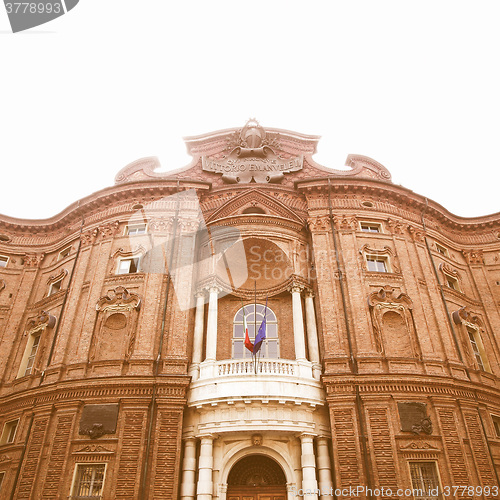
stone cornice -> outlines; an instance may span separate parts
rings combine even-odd
[[[370,395],[379,396],[383,394],[396,395],[420,394],[424,397],[441,397],[462,398],[494,403],[500,406],[500,390],[485,385],[443,377],[424,376],[412,374],[407,377],[400,374],[396,376],[384,376],[378,377],[371,375],[360,375],[356,376],[342,375],[326,375],[322,376],[325,385],[328,399],[355,394],[355,387],[357,386],[361,395],[370,396]]]
[[[129,212],[133,212],[132,206],[144,199],[149,199],[155,196],[163,196],[176,193],[179,186],[181,190],[194,189],[205,191],[210,189],[211,185],[207,182],[191,181],[172,179],[162,179],[161,181],[155,180],[108,187],[73,203],[57,215],[47,219],[21,219],[0,214],[0,229],[10,234],[10,231],[17,231],[37,233],[42,234],[63,229],[67,231],[66,235],[72,231],[77,231],[80,227],[82,218],[88,222],[89,216],[103,211],[103,209],[120,203],[127,203]]]
[[[416,217],[404,219],[420,221],[421,214],[425,213],[426,220],[430,219],[437,223],[455,230],[472,230],[476,229],[500,231],[500,213],[476,217],[462,217],[453,214],[437,203],[404,187],[377,180],[367,179],[339,179],[332,176],[328,177],[306,179],[295,182],[295,187],[308,197],[320,196],[324,198],[324,208],[328,206],[328,179],[330,179],[332,202],[335,206],[340,194],[355,194],[360,196],[358,205],[360,210],[375,211],[388,211],[379,203],[384,199],[389,199],[399,207],[403,207],[412,212]],[[363,207],[362,203],[363,199],[373,202],[373,207]]]
[[[64,401],[74,401],[76,405],[80,401],[94,398],[102,400],[104,398],[108,400],[147,398],[151,397],[153,393],[153,384],[157,384],[156,393],[157,397],[163,399],[167,398],[177,405],[184,405],[186,401],[186,393],[190,378],[177,376],[163,376],[159,378],[149,377],[129,377],[120,377],[104,379],[97,379],[91,378],[79,379],[33,388],[4,395],[0,399],[2,407],[8,409],[13,405],[23,409],[27,409],[36,405],[60,403]],[[5,384],[3,390],[7,389]]]

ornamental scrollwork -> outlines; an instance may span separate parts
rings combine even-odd
[[[47,312],[42,310],[36,317],[29,320],[26,327],[27,331],[31,334],[39,330],[47,328],[54,328],[56,321],[56,317]]]
[[[108,295],[101,297],[96,304],[96,311],[102,311],[113,310],[117,311],[122,310],[140,309],[141,301],[139,295],[129,292],[124,286],[119,286],[109,292]]]

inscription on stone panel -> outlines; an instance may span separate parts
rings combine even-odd
[[[408,402],[398,402],[398,409],[401,425],[401,430],[404,432],[412,432],[419,435],[422,432],[426,434],[432,434],[432,423],[430,419],[427,415],[426,403]]]
[[[249,120],[243,129],[236,133],[230,146],[230,152],[223,158],[211,158],[206,156],[202,156],[202,169],[209,172],[220,173],[224,182],[229,183],[248,183],[253,180],[258,183],[281,182],[285,174],[303,169],[303,155],[283,159],[277,151],[280,145],[276,138],[268,137],[264,129],[254,120]]]
[[[88,435],[93,439],[97,438],[105,434],[114,434],[116,430],[119,407],[119,404],[96,404],[92,405],[85,405],[80,421],[79,435]]]

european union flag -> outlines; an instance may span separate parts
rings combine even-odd
[[[266,299],[266,304],[264,314],[264,318],[260,326],[254,342],[253,353],[254,355],[260,350],[262,342],[266,339],[266,328],[267,306],[267,297]]]

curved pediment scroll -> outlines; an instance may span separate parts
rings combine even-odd
[[[119,286],[112,290],[107,295],[100,298],[96,305],[96,311],[107,311],[112,310],[116,311],[125,310],[130,310],[134,309],[139,310],[141,305],[141,300],[138,294],[129,292],[124,286]]]
[[[469,310],[470,309],[466,306],[452,312],[452,316],[454,323],[458,325],[463,324],[468,325],[474,328],[483,329],[484,325],[480,317]]]
[[[40,330],[47,328],[54,328],[56,321],[56,317],[47,312],[42,310],[36,317],[29,320],[27,324],[26,329],[28,333],[32,334]]]
[[[50,276],[47,281],[47,284],[52,284],[63,280],[68,274],[68,270],[64,269],[61,269],[59,273]]]

